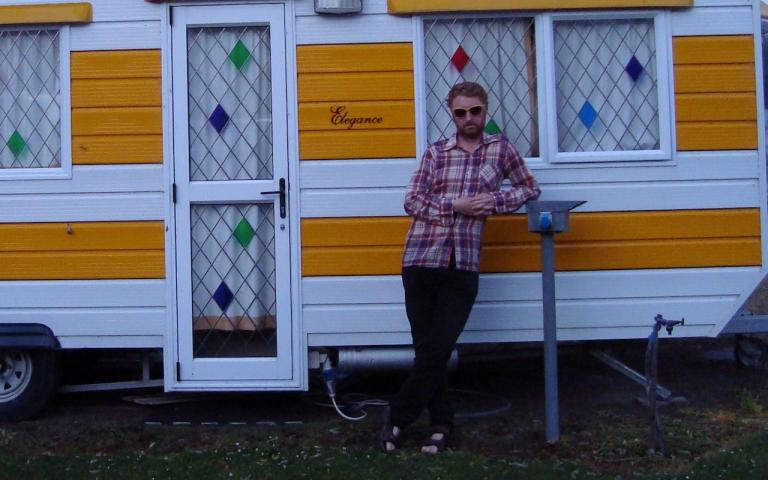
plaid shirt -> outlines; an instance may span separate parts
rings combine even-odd
[[[455,251],[456,269],[479,271],[481,242],[485,221],[484,216],[469,216],[453,212],[453,199],[460,197],[469,197],[484,193],[491,193],[495,201],[494,213],[504,214],[513,212],[529,199],[536,198],[540,192],[538,185],[526,167],[523,160],[512,143],[500,134],[492,135],[484,134],[480,146],[471,154],[458,147],[455,136],[435,142],[427,150],[407,189],[404,205],[406,211],[413,219],[407,236],[403,259],[403,266],[417,266],[441,268],[449,268],[451,251]],[[509,178],[512,183],[512,189],[501,191],[500,187],[504,178]]]

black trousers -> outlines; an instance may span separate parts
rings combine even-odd
[[[465,325],[477,295],[479,273],[449,268],[404,267],[402,272],[406,311],[410,323],[415,353],[415,360],[409,376],[391,403],[390,421],[393,425],[404,427],[414,422],[425,408],[429,410],[430,425],[452,427],[454,416],[447,395],[447,362]]]

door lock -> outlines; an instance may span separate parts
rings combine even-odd
[[[279,197],[280,218],[286,218],[286,182],[285,178],[279,178],[279,190],[275,191],[264,191],[259,193],[262,195],[272,195],[276,194],[280,196]]]

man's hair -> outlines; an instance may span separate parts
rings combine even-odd
[[[480,98],[483,104],[487,107],[488,103],[488,97],[484,88],[479,84],[472,82],[463,82],[453,85],[449,92],[446,100],[449,108],[451,108],[453,100],[458,96],[473,97]]]

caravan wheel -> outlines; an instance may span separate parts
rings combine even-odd
[[[57,379],[56,357],[54,352],[46,351],[12,350],[0,350],[0,421],[19,421],[31,417],[40,411],[56,387]]]

